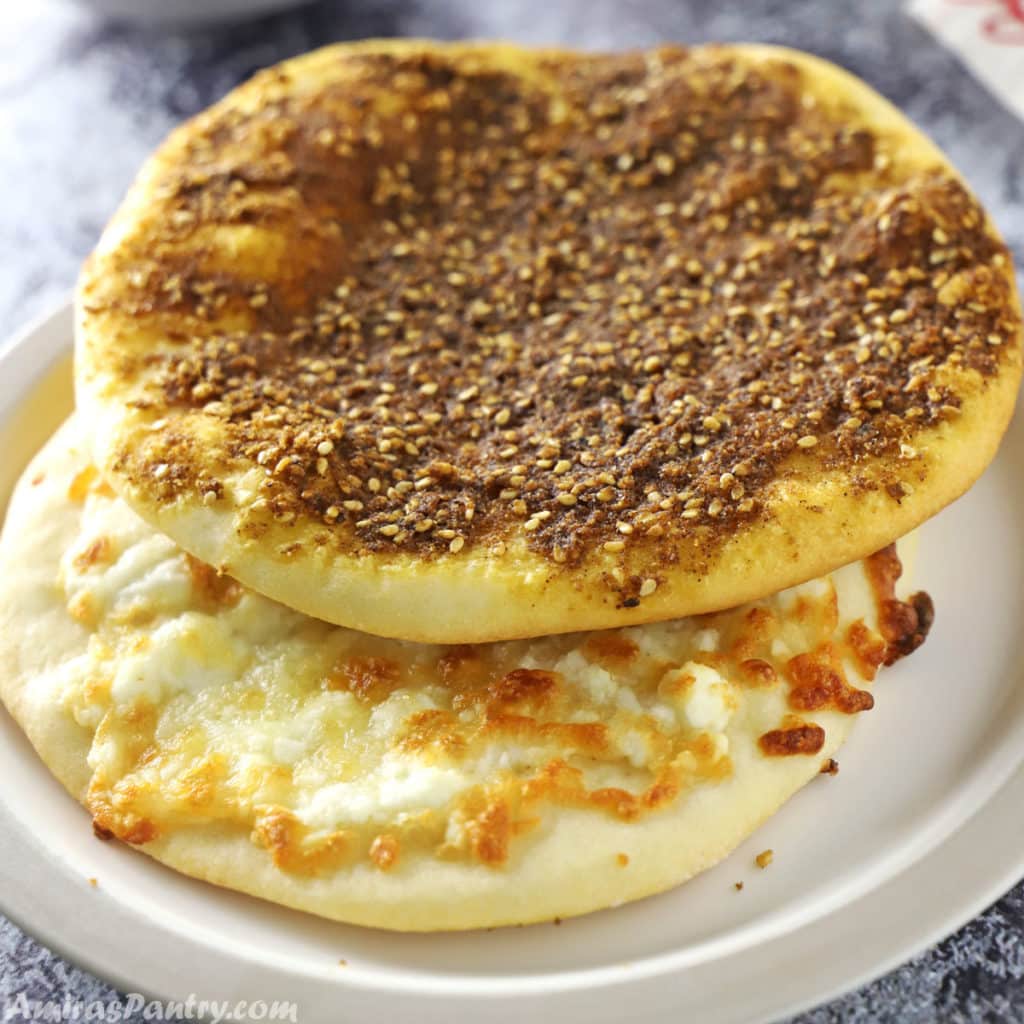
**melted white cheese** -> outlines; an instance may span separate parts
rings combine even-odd
[[[685,689],[680,704],[680,710],[691,727],[702,732],[722,733],[726,728],[737,701],[734,688],[714,668],[690,660],[678,670],[680,674],[693,680]]]
[[[374,770],[355,781],[330,783],[325,779],[296,810],[299,819],[312,827],[323,830],[336,828],[341,823],[365,824],[371,822],[385,824],[400,813],[427,808],[444,807],[455,795],[466,787],[467,780],[463,772],[451,768],[437,767],[412,759],[386,755]]]
[[[111,687],[111,695],[116,703],[129,703],[140,699],[156,704],[181,692],[197,693],[200,689],[222,687],[238,677],[249,654],[236,639],[228,625],[216,617],[189,611],[158,626],[148,638],[142,636],[137,642],[137,648],[120,659]]]

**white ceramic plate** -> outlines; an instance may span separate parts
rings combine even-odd
[[[168,998],[294,1000],[304,1024],[384,1017],[394,1022],[517,1021],[531,1013],[570,1022],[693,1020],[716,1022],[768,1020],[836,994],[881,972],[962,924],[1024,874],[1024,772],[1018,770],[1024,739],[1024,696],[1018,635],[1024,616],[1024,553],[1017,511],[1024,503],[1024,423],[1017,419],[997,460],[972,492],[923,528],[914,584],[933,594],[937,623],[922,651],[881,675],[874,710],[862,718],[841,755],[839,777],[817,779],[722,864],[679,889],[620,909],[552,925],[440,936],[399,935],[326,922],[181,877],[125,846],[95,841],[86,815],[53,781],[10,719],[0,711],[0,890],[5,912],[48,945],[125,988]],[[26,460],[70,410],[71,311],[65,307],[0,351],[0,510]],[[752,864],[758,850],[773,848],[775,862],[764,872]]]

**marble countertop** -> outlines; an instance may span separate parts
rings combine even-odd
[[[106,23],[73,3],[55,0],[0,3],[0,319],[7,333],[60,302],[72,286],[79,266],[144,157],[178,121],[211,103],[258,68],[323,43],[375,35],[418,35],[448,38],[501,36],[528,43],[559,43],[589,48],[639,46],[665,41],[757,40],[803,47],[854,70],[894,101],[932,135],[971,181],[1024,267],[1024,128],[944,50],[890,0],[514,0],[324,0],[289,14],[194,33],[146,30]],[[901,968],[838,1001],[801,1015],[800,1024],[843,1022],[979,1022],[1024,1020],[1024,888],[1023,884],[953,936]],[[109,986],[48,952],[0,917],[0,1017],[21,991],[31,999],[104,999],[114,994]]]

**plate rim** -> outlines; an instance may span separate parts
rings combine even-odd
[[[470,1001],[489,992],[491,998],[566,996],[585,988],[604,989],[651,981],[667,981],[680,972],[724,963],[764,946],[768,937],[754,929],[754,938],[723,953],[714,949],[726,940],[707,940],[696,949],[710,949],[690,967],[695,955],[682,956],[681,951],[652,954],[619,967],[604,965],[549,974],[531,973],[504,979],[490,975],[456,978],[442,974],[433,985],[419,973],[391,987],[375,972],[367,978],[348,972],[326,982],[343,991],[381,995],[390,994]],[[827,924],[840,908],[857,906],[933,857],[976,820],[981,810],[992,805],[1013,780],[1015,769],[1022,785],[1024,774],[1006,755],[992,775],[983,802],[951,829],[942,824],[958,811],[976,787],[959,790],[958,797],[913,845],[917,853],[894,870],[895,855],[878,859],[868,875],[876,878],[871,885],[861,882],[856,893],[842,897],[850,882],[825,901],[825,907],[814,914],[784,914],[788,927],[775,930],[789,936]],[[0,345],[0,360],[13,384],[7,394],[0,394],[0,419],[7,419],[22,397],[67,348],[69,335],[73,335],[72,304],[67,300],[40,316]],[[839,991],[848,990],[885,971],[956,928],[994,900],[1024,873],[1024,849],[992,885],[982,887],[973,899],[962,900],[948,913],[945,924],[938,925],[916,943],[908,939],[905,954],[895,953],[890,960],[865,969]],[[73,963],[82,962],[88,970],[102,977],[113,977],[120,987],[129,977],[66,944],[49,929],[39,933],[45,944]],[[9,909],[11,900],[3,899],[0,908],[29,935],[37,932],[24,915]],[[312,979],[287,964],[264,962],[261,966],[307,983]],[[17,815],[0,799],[0,817],[17,819]],[[63,866],[48,850],[45,858],[58,873]],[[254,962],[236,949],[232,956],[250,967]],[[806,1006],[830,997],[830,993],[818,993],[807,1001]],[[188,938],[195,946],[209,947],[204,938]],[[180,940],[180,934],[167,927],[168,936]],[[928,841],[929,834],[941,832],[941,838]]]

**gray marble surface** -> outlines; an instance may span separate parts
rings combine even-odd
[[[675,41],[751,39],[800,46],[850,67],[902,107],[950,153],[988,206],[1024,267],[1024,128],[920,28],[888,0],[433,0],[327,0],[286,15],[196,32],[147,31],[103,22],[76,5],[55,0],[0,0],[0,319],[6,333],[60,302],[74,282],[76,271],[144,156],[174,124],[217,98],[257,68],[323,43],[372,35],[501,36],[529,43],[560,43],[586,47],[620,47]],[[1024,885],[939,946],[859,991],[799,1017],[801,1024],[841,1022],[963,1022],[1024,1021]],[[38,999],[110,998],[108,985],[56,957],[0,918],[0,1019],[19,992]]]

